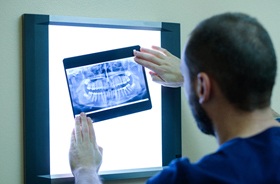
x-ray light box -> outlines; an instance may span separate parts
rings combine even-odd
[[[23,18],[23,51],[24,99],[24,131],[25,183],[66,183],[73,181],[68,159],[68,154],[71,132],[74,126],[73,112],[63,63],[64,59],[79,56],[138,45],[149,48],[153,45],[163,46],[175,55],[180,57],[180,25],[176,23],[130,21],[107,19],[97,19],[91,18],[25,14]],[[130,113],[118,117],[101,119],[102,121],[94,123],[95,130],[98,144],[103,147],[103,163],[100,169],[100,174],[103,179],[115,179],[151,176],[165,166],[173,159],[181,156],[181,112],[180,89],[162,87],[152,81],[146,69],[144,74],[147,78],[146,84],[149,90],[148,96],[153,107],[138,112]],[[82,69],[83,71],[98,72],[98,68],[109,67],[108,74],[112,71],[117,71],[111,82],[113,86],[123,85],[124,88],[132,79],[132,75],[140,75],[141,69],[133,61],[133,56],[117,62],[112,61],[97,65]],[[80,81],[82,87],[87,86],[88,90],[82,90],[81,95],[90,95],[91,100],[95,97],[91,94],[99,89],[98,95],[102,95],[110,98],[109,93],[100,93],[107,87],[102,83],[84,79]],[[120,68],[129,67],[133,68],[135,73],[129,73]],[[76,75],[78,70],[68,70],[69,76]],[[140,87],[134,90],[134,95],[140,97]],[[91,75],[87,73],[82,76]]]

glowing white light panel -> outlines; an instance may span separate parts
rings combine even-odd
[[[136,45],[149,48],[153,45],[161,45],[160,40],[160,31],[137,30],[129,29],[118,29],[66,26],[61,26],[49,25],[49,70],[50,126],[50,174],[67,174],[71,173],[68,159],[68,155],[71,133],[74,126],[74,119],[62,61],[64,58],[124,47]],[[112,171],[116,170],[158,167],[162,167],[161,128],[161,86],[152,82],[146,68],[146,71],[153,109],[145,111],[96,123],[94,125],[98,144],[103,147],[103,163],[99,171]]]

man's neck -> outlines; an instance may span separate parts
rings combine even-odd
[[[280,124],[276,121],[274,119],[270,108],[266,108],[261,110],[257,110],[250,112],[238,111],[234,109],[229,110],[227,109],[229,111],[218,113],[221,114],[213,119],[214,125],[216,132],[216,138],[218,142],[220,145],[229,140],[235,138],[239,137],[243,138],[250,137],[254,135],[258,134],[269,128],[276,126],[280,126]]]

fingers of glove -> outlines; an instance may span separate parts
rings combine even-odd
[[[146,68],[150,69],[151,70],[156,73],[162,73],[162,69],[161,66],[158,65],[152,62],[148,61],[147,60],[136,57],[136,58],[133,59],[139,64],[145,67]]]
[[[155,60],[155,62],[159,60],[156,59],[160,58],[158,59],[164,60],[166,57],[165,53],[160,50],[164,50],[162,48],[158,48],[158,50],[145,48],[141,48],[140,50],[142,53],[146,53],[146,55],[148,55],[152,56]]]
[[[75,130],[74,128],[75,135],[75,139],[77,143],[78,143],[82,142],[82,138],[81,125],[81,118],[82,117],[78,116],[76,117],[75,118]]]
[[[96,137],[94,129],[92,120],[88,117],[87,116],[87,120],[89,131],[89,136],[90,140],[92,143],[96,143]]]
[[[86,113],[81,113],[80,115],[81,119],[82,131],[82,135],[83,141],[89,141],[90,139],[89,132],[89,128],[86,115],[84,114]]]
[[[158,46],[152,46],[153,49],[161,52],[165,54],[163,55],[169,56],[173,56],[169,51],[165,49]]]

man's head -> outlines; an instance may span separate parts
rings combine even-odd
[[[267,32],[257,20],[244,14],[236,13],[224,13],[226,14],[217,15],[203,21],[194,29],[186,46],[183,62],[186,66],[187,72],[183,71],[183,74],[187,76],[190,80],[189,100],[193,111],[204,111],[197,99],[193,87],[195,81],[200,73],[206,73],[209,77],[215,81],[221,92],[230,104],[236,108],[243,111],[251,111],[264,108],[270,106],[270,100],[275,80],[276,72],[276,58],[272,42]],[[213,134],[213,129],[211,121],[206,112],[202,112],[204,117],[197,117],[203,121],[197,123],[202,126],[208,125],[202,131],[208,134]],[[194,112],[197,116],[201,116],[199,112]]]

